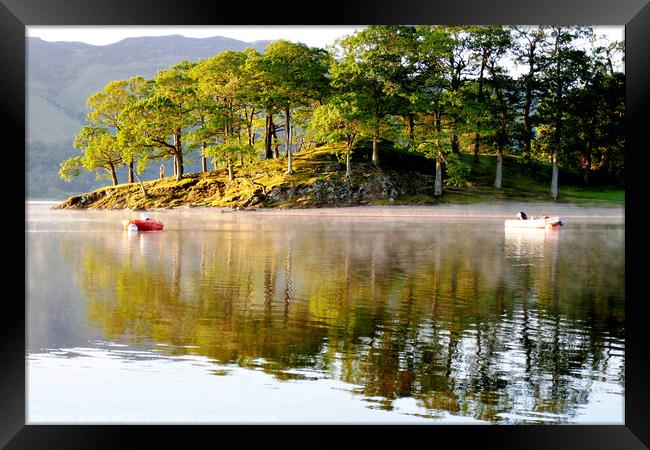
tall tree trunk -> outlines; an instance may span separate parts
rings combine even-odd
[[[452,129],[451,140],[451,152],[455,154],[460,153],[460,145],[458,136],[456,130],[458,123],[459,118],[457,112],[453,112],[451,115],[451,125]],[[454,69],[450,85],[450,91],[454,93],[459,92],[461,85],[461,79],[462,67],[456,64],[452,58],[451,64]]]
[[[452,152],[456,154],[460,153],[460,146],[459,139],[458,135],[454,133],[451,137],[451,148]]]
[[[177,181],[179,181],[181,180],[183,175],[184,175],[184,166],[183,157],[182,153],[179,153],[177,157],[178,161],[179,170],[177,176]]]
[[[376,135],[373,136],[372,145],[372,159],[373,163],[377,166],[379,163],[379,158],[377,145],[378,143],[378,139]]]
[[[407,117],[409,130],[409,143],[408,141],[409,148],[413,148],[415,140],[414,135],[414,114],[412,113],[408,113]]]
[[[558,172],[559,172],[557,159],[557,155],[556,150],[553,150],[552,155],[552,171],[551,190],[551,194],[554,200],[556,200],[558,193]]]
[[[285,129],[286,137],[286,152],[288,161],[288,165],[287,174],[293,174],[293,170],[292,163],[293,163],[291,143],[292,135],[290,120],[290,111],[287,107],[285,112],[286,118],[286,131]]]
[[[134,171],[134,164],[133,160],[130,160],[128,167],[128,183],[133,183],[134,181],[134,175],[133,177]]]
[[[483,99],[483,95],[484,73],[486,67],[488,54],[486,50],[484,50],[482,59],[479,77],[478,95],[479,105]],[[474,159],[477,163],[479,159],[480,145],[480,132],[481,120],[479,117],[476,122],[477,126],[477,130],[475,135],[474,152]]]
[[[351,149],[349,146],[346,153],[346,175],[347,179],[352,177],[351,158]]]
[[[442,196],[442,154],[439,149],[436,156],[436,172],[434,186],[435,186],[434,191],[435,196]]]
[[[440,136],[442,131],[442,127],[441,114],[437,111],[435,119],[435,127],[437,135],[436,141],[435,143],[437,151],[436,156],[436,172],[434,184],[434,196],[442,196],[442,153],[440,145]]]
[[[229,177],[229,181],[233,181],[234,180],[234,176],[231,162],[230,157],[228,157],[227,164],[227,168]]]
[[[266,117],[265,130],[265,159],[269,159],[273,158],[272,141],[272,114],[267,113]]]
[[[253,128],[253,124],[254,114],[255,112],[253,108],[251,111],[250,119],[247,115],[247,121],[246,119],[247,124],[247,128],[248,142],[250,146],[254,146],[255,136],[255,131]]]
[[[592,144],[590,141],[587,152],[584,158],[583,177],[583,181],[585,185],[589,185],[590,179],[591,168],[592,160]]]
[[[531,44],[528,55],[529,69],[526,79],[525,90],[525,97],[523,109],[523,114],[524,134],[523,139],[524,147],[523,151],[524,157],[528,158],[531,152],[532,130],[532,124],[530,118],[530,113],[532,105],[533,90],[534,64],[535,63],[534,56],[535,45]]]
[[[500,125],[500,129],[497,138],[497,163],[495,179],[495,189],[501,189],[502,184],[503,154],[503,149],[507,141],[508,134],[507,133],[507,125],[508,121],[507,112],[507,106],[501,89],[498,86],[495,90],[501,114],[499,119]],[[492,65],[490,71],[494,76],[494,65]]]
[[[275,158],[278,159],[280,158],[279,147],[277,132],[277,127],[272,121],[271,126],[272,133],[273,149],[273,153]]]
[[[590,125],[587,147],[586,151],[583,156],[583,181],[585,185],[588,185],[590,181],[590,177],[592,161],[593,149],[595,146],[596,137],[595,132],[595,125],[596,119],[595,112]]]
[[[175,177],[176,181],[181,181],[183,174],[183,167],[182,154],[176,154],[174,156],[175,173]]]
[[[178,128],[174,136],[174,145],[176,149],[175,159],[177,165],[176,180],[179,181],[182,179],[184,169],[183,166],[182,143],[181,140],[181,132]]]
[[[111,163],[109,163],[109,166],[108,171],[111,177],[113,187],[114,186],[118,184],[118,180],[116,171],[115,166]]]
[[[583,165],[584,163],[583,171],[583,180],[585,185],[589,185],[593,150],[594,146],[595,148],[596,134],[595,130],[596,126],[597,107],[594,107],[590,123],[588,138],[588,142],[586,152],[583,157],[584,158]]]
[[[502,184],[502,178],[503,156],[503,150],[501,145],[500,143],[497,149],[497,161],[496,170],[495,183],[494,185],[496,189],[500,189]]]
[[[203,142],[201,144],[201,158],[202,168],[202,172],[205,173],[207,172],[207,159],[205,155],[205,150],[206,144],[207,143]]]
[[[532,124],[530,118],[530,111],[532,99],[531,93],[527,89],[525,102],[523,110],[524,136],[523,135],[524,145],[523,152],[525,157],[529,157],[531,153],[532,129]]]
[[[551,157],[552,161],[552,169],[551,192],[553,199],[556,200],[558,193],[558,152],[560,149],[562,133],[562,118],[563,100],[562,96],[563,92],[563,86],[562,82],[558,81],[557,87],[555,93],[556,97],[555,126],[552,155]],[[557,37],[556,39],[556,49],[558,44]]]

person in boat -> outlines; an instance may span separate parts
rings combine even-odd
[[[517,214],[517,217],[521,220],[531,220],[548,219],[549,217],[548,215],[538,216],[532,216],[528,217],[523,211]]]
[[[147,211],[146,208],[133,208],[134,211],[139,211],[140,213],[140,220],[145,220],[143,221],[150,220],[151,220]]]

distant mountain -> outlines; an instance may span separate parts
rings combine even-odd
[[[152,77],[158,71],[184,60],[192,61],[213,56],[227,50],[242,50],[251,46],[262,52],[271,41],[258,41],[250,43],[224,37],[214,37],[201,39],[172,35],[171,36],[128,38],[110,45],[99,46],[76,42],[49,42],[31,36],[27,41],[28,106],[28,141],[67,143],[78,130],[86,117],[85,101],[93,93],[101,89],[110,81],[140,75],[146,78]]]
[[[27,53],[27,197],[32,198],[59,197],[87,190],[87,183],[93,184],[92,177],[86,177],[79,182],[65,183],[58,179],[58,163],[74,154],[71,147],[74,137],[84,124],[87,111],[85,101],[91,94],[100,90],[110,81],[139,75],[149,79],[160,70],[184,60],[193,61],[213,56],[227,50],[242,50],[250,46],[262,52],[271,41],[256,41],[249,43],[225,37],[189,38],[178,35],[169,36],[128,38],[110,45],[99,46],[76,42],[48,42],[36,37],[28,37],[26,45]]]

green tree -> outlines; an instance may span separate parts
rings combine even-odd
[[[243,55],[243,63],[241,67],[238,82],[238,96],[243,115],[243,122],[246,133],[247,142],[249,146],[254,146],[256,137],[257,127],[256,122],[259,115],[262,110],[257,93],[257,88],[252,71],[257,68],[254,63],[260,54],[253,48],[247,48],[240,53]]]
[[[124,156],[118,143],[117,138],[113,135],[105,128],[86,125],[76,137],[74,143],[74,147],[79,149],[83,152],[83,156],[79,157],[74,157],[62,162],[59,173],[62,179],[69,181],[75,177],[81,175],[82,168],[89,172],[106,171],[114,186],[118,184],[116,168],[124,164]]]
[[[573,154],[583,172],[583,181],[585,185],[590,183],[592,169],[595,167],[606,173],[622,178],[624,141],[624,127],[625,93],[624,74],[616,71],[613,65],[623,52],[623,42],[610,42],[599,45],[593,35],[591,57],[588,63],[588,76],[584,86],[569,93],[568,109],[568,118],[574,128],[568,134],[579,141]]]
[[[166,70],[161,70],[147,85],[147,95],[141,100],[126,109],[127,120],[125,127],[119,132],[119,139],[121,143],[133,143],[139,147],[148,149],[145,160],[172,157],[174,161],[174,173],[176,180],[180,181],[184,172],[183,157],[186,150],[183,145],[183,134],[194,126],[193,113],[197,107],[196,94],[196,87],[188,73],[194,63],[182,62]]]
[[[365,104],[366,99],[362,94],[348,93],[333,96],[328,103],[319,107],[314,111],[310,126],[315,139],[333,144],[337,144],[343,141],[345,145],[344,152],[346,164],[346,177],[352,177],[351,156],[355,145],[361,138],[371,135],[368,125],[368,109]]]
[[[119,80],[108,83],[103,90],[92,95],[87,101],[87,106],[90,110],[87,116],[87,120],[91,125],[107,128],[113,134],[117,134],[124,126],[124,118],[123,113],[126,108],[138,101],[141,97],[143,89],[146,83],[145,79],[139,76],[134,76],[127,80]],[[123,147],[125,161],[128,163],[128,183],[134,182],[134,160],[137,156],[137,148],[131,146]]]
[[[534,28],[526,27],[515,27],[513,31],[515,42],[513,49],[515,63],[526,68],[526,72],[521,77],[520,81],[524,95],[524,101],[522,109],[523,128],[521,138],[523,156],[530,158],[533,136],[534,121],[532,115],[537,103],[539,93],[542,89],[542,84],[539,79],[541,72],[548,66],[548,55],[550,48],[549,34],[545,25]]]
[[[611,179],[622,181],[625,176],[625,103],[626,94],[625,83],[625,73],[619,72],[604,76],[600,89],[603,95],[599,98],[602,102],[598,111],[597,120],[596,135],[593,147],[595,151],[591,156],[592,163],[585,167],[592,167],[596,170],[607,175]]]
[[[479,68],[477,78],[475,82],[476,86],[476,91],[472,102],[465,107],[473,114],[475,123],[474,148],[474,159],[478,161],[480,146],[483,116],[483,112],[489,109],[491,103],[485,94],[485,89],[486,77],[490,63],[493,67],[508,51],[512,44],[512,40],[510,30],[501,26],[471,26],[467,28],[468,38],[468,47],[476,56],[479,62]]]
[[[249,161],[256,155],[253,147],[236,143],[230,143],[226,142],[226,143],[207,146],[205,149],[205,153],[206,157],[211,157],[215,164],[220,163],[224,163],[228,172],[229,181],[233,181],[235,177],[234,178],[233,166],[238,161],[242,162]]]
[[[264,154],[266,159],[270,159],[274,157],[273,146],[273,140],[277,135],[277,126],[274,122],[274,116],[280,112],[283,108],[283,101],[282,94],[275,86],[276,79],[273,75],[272,67],[273,63],[270,58],[256,52],[252,52],[248,55],[244,69],[247,79],[247,86],[253,102],[261,107],[265,114],[264,133]]]
[[[263,67],[266,72],[265,76],[271,86],[273,100],[276,106],[283,110],[285,118],[284,130],[285,134],[285,152],[288,160],[287,173],[293,174],[291,110],[298,106],[305,107],[315,103],[322,103],[326,96],[329,86],[327,75],[330,59],[326,51],[318,48],[311,48],[304,44],[280,40],[269,45],[265,50]]]
[[[445,88],[445,104],[446,114],[449,119],[449,123],[451,143],[451,152],[457,155],[460,151],[460,143],[459,134],[467,129],[466,114],[463,103],[463,89],[477,65],[477,57],[471,50],[472,41],[466,27],[460,26],[445,26],[439,28],[448,35],[451,45],[447,46],[441,61],[445,69],[443,73],[447,76],[447,84]]]
[[[64,161],[61,165],[60,177],[68,181],[81,174],[80,169],[95,171],[101,169],[107,170],[113,183],[117,185],[117,175],[115,169],[124,163],[128,164],[128,183],[133,182],[134,171],[132,166],[137,155],[132,145],[118,145],[117,138],[118,133],[125,127],[126,118],[123,111],[140,99],[146,82],[142,77],[136,76],[126,80],[117,80],[109,82],[102,90],[95,93],[87,99],[86,105],[89,110],[86,119],[89,125],[84,126],[75,139],[74,147],[82,150],[84,156]]]
[[[202,170],[206,171],[206,157],[215,155],[211,151],[209,156],[206,150],[208,145],[242,145],[242,131],[243,125],[248,119],[248,103],[243,92],[243,67],[245,63],[246,53],[233,51],[225,51],[216,56],[200,62],[189,71],[196,87],[196,95],[197,107],[193,113],[198,126],[188,133],[189,142],[191,146],[201,146]],[[249,141],[247,145],[251,145],[249,132]]]
[[[497,64],[497,58],[491,58],[487,65],[490,76],[486,83],[490,89],[491,93],[485,106],[487,111],[486,124],[488,130],[487,141],[495,145],[497,158],[494,187],[499,190],[502,186],[503,158],[505,149],[511,146],[517,127],[515,120],[517,113],[517,107],[520,103],[520,94],[516,81],[509,75],[505,69]]]
[[[541,151],[550,155],[552,167],[551,188],[551,195],[555,201],[558,193],[559,156],[567,151],[568,134],[564,128],[568,94],[571,89],[580,86],[588,77],[588,57],[585,51],[576,48],[574,41],[579,38],[587,37],[591,30],[580,27],[553,27],[550,31],[553,46],[549,56],[549,62],[542,74],[546,87],[540,106],[540,115],[543,123],[539,128],[539,138],[537,142]]]
[[[405,40],[410,31],[408,27],[396,26],[371,26],[337,42],[337,57],[341,63],[335,66],[337,70],[332,72],[332,87],[336,90],[354,91],[363,93],[365,100],[363,105],[367,110],[367,115],[372,132],[372,160],[376,165],[379,161],[378,143],[383,137],[383,131],[390,115],[398,111],[400,103],[399,91],[403,89],[396,86],[405,77],[404,72],[409,69],[404,66],[400,49],[406,48]]]
[[[454,69],[454,65],[449,62],[453,60],[454,50],[457,41],[446,27],[426,26],[417,26],[419,44],[417,51],[420,62],[417,76],[418,86],[413,102],[417,112],[414,128],[414,149],[435,160],[436,175],[434,185],[434,194],[438,196],[442,195],[443,164],[445,164],[453,179],[459,180],[467,169],[457,158],[448,156],[453,152],[453,137],[456,131],[457,119],[453,104],[456,100],[458,92],[452,88],[452,79],[456,78],[456,82],[459,82],[461,64]]]

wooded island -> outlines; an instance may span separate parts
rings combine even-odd
[[[61,162],[60,176],[67,181],[87,170],[109,178],[113,186],[68,199],[61,207],[200,206],[314,206],[379,203],[433,203],[457,200],[468,193],[480,196],[547,198],[558,199],[558,184],[569,188],[564,197],[580,197],[578,190],[601,193],[623,188],[624,150],[625,75],[621,71],[624,42],[606,42],[588,27],[420,26],[371,26],[339,40],[327,50],[281,40],[270,44],[262,54],[251,48],[241,51],[227,51],[197,62],[182,61],[148,80],[139,76],[111,82],[88,99],[87,125],[80,130],[74,144],[82,154]],[[159,180],[140,180],[145,168],[172,159],[174,173]],[[185,174],[184,161],[200,158],[202,173]],[[117,168],[128,167],[128,184],[118,184]]]

